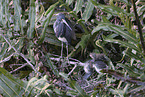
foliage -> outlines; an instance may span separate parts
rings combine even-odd
[[[50,2],[46,8],[44,5],[45,1],[31,0],[28,2],[21,0],[0,0],[0,53],[0,95],[4,97],[15,96],[13,97],[26,96],[30,97],[33,96],[45,97],[50,96],[52,97],[57,96],[76,96],[80,97],[101,96],[140,96],[144,95],[145,75],[144,71],[145,65],[145,51],[144,47],[145,25],[145,10],[144,1],[138,0],[135,3],[134,0],[99,0],[54,0]],[[60,53],[61,43],[55,36],[52,26],[56,18],[56,14],[60,12],[67,13],[66,17],[72,20],[76,33],[77,40],[73,42],[73,46],[69,46],[69,63],[66,57],[60,59]],[[85,67],[88,63],[90,52],[99,53],[104,53],[107,59],[108,69],[104,69],[99,73],[92,69],[93,73],[87,80],[83,80],[84,70]],[[63,56],[66,56],[66,50],[64,50]],[[137,11],[136,15],[133,14]]]

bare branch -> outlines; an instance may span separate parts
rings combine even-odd
[[[2,36],[9,45],[10,47],[14,49],[15,52],[19,55],[24,58],[24,59],[31,67],[37,74],[38,72],[35,68],[30,62],[24,55],[25,54],[20,53],[16,50],[17,49],[13,47],[3,34],[1,34]]]
[[[25,63],[26,64],[20,64],[23,65],[14,70],[8,73],[12,73],[26,66],[27,65],[29,64]]]
[[[134,0],[131,0],[133,5],[133,8],[136,20],[138,28],[138,32],[140,36],[140,39],[144,53],[145,55],[145,49],[144,40],[142,32],[141,23],[140,23],[138,15],[136,10],[136,6]]]

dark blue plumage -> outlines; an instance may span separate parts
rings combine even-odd
[[[55,22],[53,26],[54,30],[55,33],[57,38],[61,41],[66,43],[71,44],[72,39],[74,39],[75,41],[76,37],[75,34],[74,29],[71,23],[65,16],[63,13],[59,13]]]
[[[71,23],[65,16],[63,13],[59,13],[55,22],[54,23],[53,27],[56,37],[61,41],[62,41],[61,58],[62,57],[63,49],[63,42],[67,43],[66,44],[67,52],[67,61],[68,59],[68,44],[71,44],[72,43],[72,39],[74,39],[75,41],[76,38],[73,25]]]

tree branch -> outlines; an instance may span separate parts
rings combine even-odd
[[[140,23],[138,15],[136,10],[136,6],[134,0],[131,0],[133,5],[133,8],[136,20],[138,28],[138,32],[140,37],[141,44],[145,55],[145,49],[144,40],[142,32],[141,23]]]
[[[29,65],[36,73],[39,73],[31,63],[24,55],[24,54],[18,52],[15,47],[12,46],[6,37],[2,34],[1,33],[2,36],[9,45],[12,49],[13,48],[14,51],[19,55],[24,58],[24,59]]]

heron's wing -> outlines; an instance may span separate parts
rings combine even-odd
[[[107,64],[102,61],[95,61],[94,63],[97,68],[102,69],[106,68],[107,66]]]
[[[70,23],[70,19],[69,21],[67,18],[65,19],[68,25],[65,25],[68,27],[66,27],[70,34],[70,37],[75,40],[76,40],[76,38],[74,28],[71,22]],[[69,24],[69,28],[68,26]]]
[[[54,30],[55,33],[57,37],[64,37],[65,35],[65,25],[62,21],[58,21],[56,20],[53,26]]]

